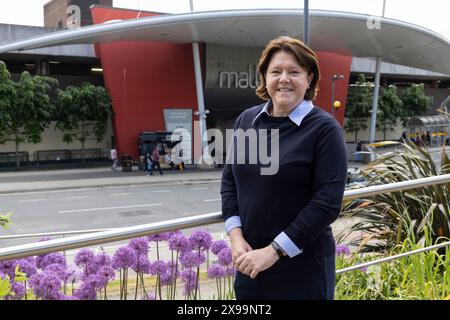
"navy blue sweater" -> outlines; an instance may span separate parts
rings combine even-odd
[[[338,217],[341,207],[347,172],[347,158],[342,129],[333,116],[316,106],[304,119],[299,127],[287,117],[271,117],[264,113],[253,122],[256,116],[262,110],[263,104],[246,110],[237,118],[234,129],[279,129],[279,169],[276,175],[261,175],[261,167],[269,167],[261,164],[228,164],[224,166],[221,186],[222,204],[222,212],[225,220],[237,214],[241,219],[244,238],[255,249],[267,246],[283,231],[307,255],[319,256],[332,255],[335,251],[335,244],[330,225]]]

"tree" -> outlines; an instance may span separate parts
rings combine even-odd
[[[425,95],[424,88],[424,83],[421,84],[411,84],[411,86],[406,89],[401,97],[404,107],[403,106],[404,112],[402,115],[402,123],[405,128],[410,117],[424,115],[431,109],[432,97]]]
[[[59,99],[58,112],[58,119],[55,127],[63,133],[63,141],[67,143],[71,143],[78,140],[81,144],[82,154],[82,163],[85,164],[85,144],[87,140],[92,140],[96,139],[97,142],[101,142],[106,131],[109,119],[112,115],[112,110],[110,96],[104,87],[99,86],[95,86],[89,83],[83,83],[81,87],[69,86],[64,90],[60,90],[58,94]]]
[[[38,143],[42,141],[42,133],[49,125],[54,115],[55,105],[49,95],[52,87],[56,87],[58,83],[56,79],[40,76],[36,76],[32,77],[28,71],[23,71],[18,82],[12,82],[16,92],[8,97],[13,97],[8,104],[3,106],[2,112],[4,112],[3,118],[0,137],[1,142],[12,141],[15,143],[15,152],[16,166],[18,169],[20,165],[19,152],[19,145],[25,142],[34,143]]]
[[[9,139],[6,135],[6,129],[7,125],[10,121],[10,115],[7,111],[9,110],[11,105],[15,99],[16,95],[15,87],[13,82],[10,78],[10,74],[4,62],[0,61],[0,144],[4,143]]]
[[[401,100],[397,95],[397,88],[393,85],[388,86],[390,87],[385,88],[381,88],[380,93],[378,104],[378,108],[379,112],[377,115],[377,127],[383,131],[383,140],[386,140],[386,130],[393,130],[397,125],[398,121],[401,117],[403,112],[402,108],[403,104]]]
[[[345,117],[347,118],[345,129],[348,132],[354,132],[355,136],[355,142],[357,142],[357,135],[360,130],[367,128],[367,120],[370,116],[369,112],[371,107],[371,94],[370,83],[366,82],[365,78],[363,74],[359,74],[355,87],[351,87],[349,91],[349,95],[345,113]]]

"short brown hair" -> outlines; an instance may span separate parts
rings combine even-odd
[[[256,91],[257,96],[266,101],[270,99],[270,97],[266,87],[266,75],[269,64],[274,54],[280,51],[291,53],[296,59],[299,65],[306,70],[309,76],[313,73],[313,78],[309,86],[305,93],[304,100],[314,100],[318,89],[318,83],[320,78],[320,74],[317,57],[313,50],[298,39],[285,36],[281,36],[281,37],[271,40],[264,49],[258,63],[258,68],[260,83]]]

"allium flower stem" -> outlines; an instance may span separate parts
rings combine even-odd
[[[144,278],[143,273],[140,273],[141,282],[143,291],[143,296],[145,296],[148,301],[149,298],[148,294],[145,288]]]
[[[139,273],[141,272],[137,271],[136,272],[136,277],[135,294],[135,300],[137,300],[138,285],[139,277]],[[139,255],[137,258],[137,265],[136,270],[139,270]]]
[[[199,278],[199,274],[200,266],[197,266],[197,274],[195,286],[194,299],[195,300],[197,300],[197,291],[199,291],[199,285],[198,287]],[[201,249],[199,249],[198,254],[200,257],[201,253]]]
[[[222,300],[221,295],[221,289],[220,278],[216,278],[216,285],[218,296],[218,300]]]
[[[128,277],[128,268],[125,268],[124,271],[124,285],[125,283],[124,288],[124,300],[127,300],[127,293]]]
[[[176,289],[177,279],[178,263],[178,259],[179,251],[177,251],[176,256],[175,268],[174,285],[173,295],[172,299],[175,300],[176,298]]]
[[[122,281],[123,282],[122,270],[121,268],[119,272],[120,274],[119,278],[120,280],[119,284],[120,294],[120,300],[123,300],[123,285]]]
[[[157,260],[160,260],[159,253],[159,242],[160,241],[156,240],[157,255]]]
[[[107,283],[104,288],[104,300],[108,300],[107,295]]]

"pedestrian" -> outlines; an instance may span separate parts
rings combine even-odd
[[[171,156],[171,149],[167,149],[165,155],[165,160],[166,164],[168,164],[170,166],[171,170],[174,170],[175,166],[175,164],[172,159]]]
[[[355,154],[356,158],[355,161],[358,162],[362,161],[361,160],[361,157],[362,145],[360,141],[358,140],[356,147],[356,156]]]
[[[110,150],[110,155],[112,163],[111,171],[116,171],[118,160],[117,151],[115,147],[112,147],[111,152]]]
[[[162,177],[163,173],[161,169],[159,159],[160,155],[157,146],[155,146],[152,152],[151,159],[152,163],[150,167],[150,175],[152,175],[156,165]]]
[[[144,159],[144,169],[147,173],[147,175],[151,175],[152,171],[152,160],[150,154],[151,153],[147,153]]]
[[[335,242],[330,224],[339,216],[346,182],[347,168],[346,148],[342,129],[334,117],[312,103],[315,97],[320,76],[317,55],[298,39],[284,36],[271,40],[262,53],[258,65],[260,82],[255,94],[268,102],[247,109],[240,114],[234,125],[235,133],[231,156],[224,167],[221,184],[222,210],[226,231],[230,238],[233,262],[237,270],[234,286],[237,299],[333,299],[335,284]],[[248,132],[256,129],[255,145],[260,146],[266,136],[275,139],[278,135],[278,171],[274,174],[262,176],[262,169],[268,166],[264,158],[255,163],[247,158],[253,158],[249,152],[253,143],[236,144],[238,132]],[[267,132],[274,130],[274,137]]]

